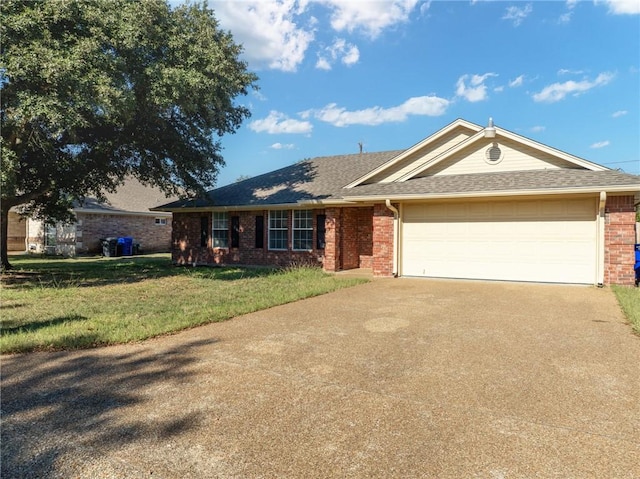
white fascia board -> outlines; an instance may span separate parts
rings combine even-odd
[[[484,138],[484,130],[480,130],[475,134],[455,145],[432,159],[428,162],[407,173],[395,181],[398,182],[403,182],[412,178],[446,159],[451,155],[472,144],[480,138]]]
[[[458,119],[421,141],[392,158],[378,167],[362,176],[351,183],[345,186],[345,188],[351,188],[359,185],[388,168],[403,160],[403,159],[419,150],[429,143],[439,138],[460,126],[462,126],[477,132],[482,130],[482,127],[462,119]]]
[[[534,149],[536,149],[555,156],[568,162],[592,171],[608,171],[610,168],[594,163],[549,146],[530,139],[501,128],[496,128],[497,134],[513,141],[521,143]]]
[[[610,187],[587,187],[565,188],[554,190],[514,190],[492,191],[467,192],[455,193],[429,194],[384,195],[347,197],[354,202],[369,202],[373,201],[378,202],[388,199],[392,201],[423,200],[468,198],[491,197],[526,196],[559,195],[590,193],[599,193],[602,191],[609,193],[622,193],[633,194],[639,190],[640,186],[634,187],[627,185],[622,186]]]
[[[502,137],[554,156],[575,165],[593,171],[607,171],[611,169],[591,162],[546,145],[495,126],[496,132],[496,138]],[[448,158],[462,149],[485,137],[484,134],[484,128],[474,135],[456,145],[434,158],[429,162],[407,173],[395,181],[402,182],[411,179]]]

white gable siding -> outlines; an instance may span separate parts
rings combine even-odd
[[[488,139],[475,143],[468,148],[462,150],[451,157],[437,164],[423,172],[420,176],[469,174],[535,170],[567,168],[577,168],[575,165],[530,147],[507,140],[496,138],[494,142]],[[487,151],[495,143],[502,153],[500,160],[493,162],[487,161]]]
[[[400,177],[424,164],[444,152],[473,135],[477,132],[461,127],[439,139],[425,146],[401,161],[368,180],[367,183],[384,183],[396,181]]]

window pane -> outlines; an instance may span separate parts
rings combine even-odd
[[[229,234],[228,216],[227,212],[214,212],[212,222],[213,220],[212,243],[212,247],[224,248],[228,248],[228,232]]]
[[[313,231],[312,212],[309,210],[297,210],[293,212],[292,245],[294,250],[311,250],[313,243]]]
[[[288,246],[287,239],[288,233],[287,214],[287,210],[275,210],[269,212],[269,249],[287,250]]]

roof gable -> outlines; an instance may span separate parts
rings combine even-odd
[[[479,126],[462,119],[458,119],[411,147],[401,152],[393,158],[345,186],[352,187],[363,184],[376,183],[383,183],[395,181],[420,165],[425,163],[438,156],[455,145],[467,139],[483,129]]]
[[[594,171],[605,171],[609,169],[596,164],[503,129],[496,127],[486,128],[458,119],[438,132],[404,151],[394,158],[348,185],[349,188],[361,185],[375,183],[402,182],[414,178],[435,175],[447,175],[536,170],[565,168],[572,169],[584,169]]]

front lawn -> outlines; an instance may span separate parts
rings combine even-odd
[[[168,254],[136,257],[63,259],[32,257],[13,257],[14,270],[2,276],[0,353],[9,353],[45,350],[75,349],[137,341],[212,322],[221,321],[243,314],[325,293],[367,281],[362,279],[343,278],[327,274],[317,268],[301,267],[279,270],[263,268],[172,267]]]
[[[635,333],[640,335],[640,289],[636,288],[617,286],[613,285],[612,289],[616,295],[617,299],[625,314],[630,322]]]

